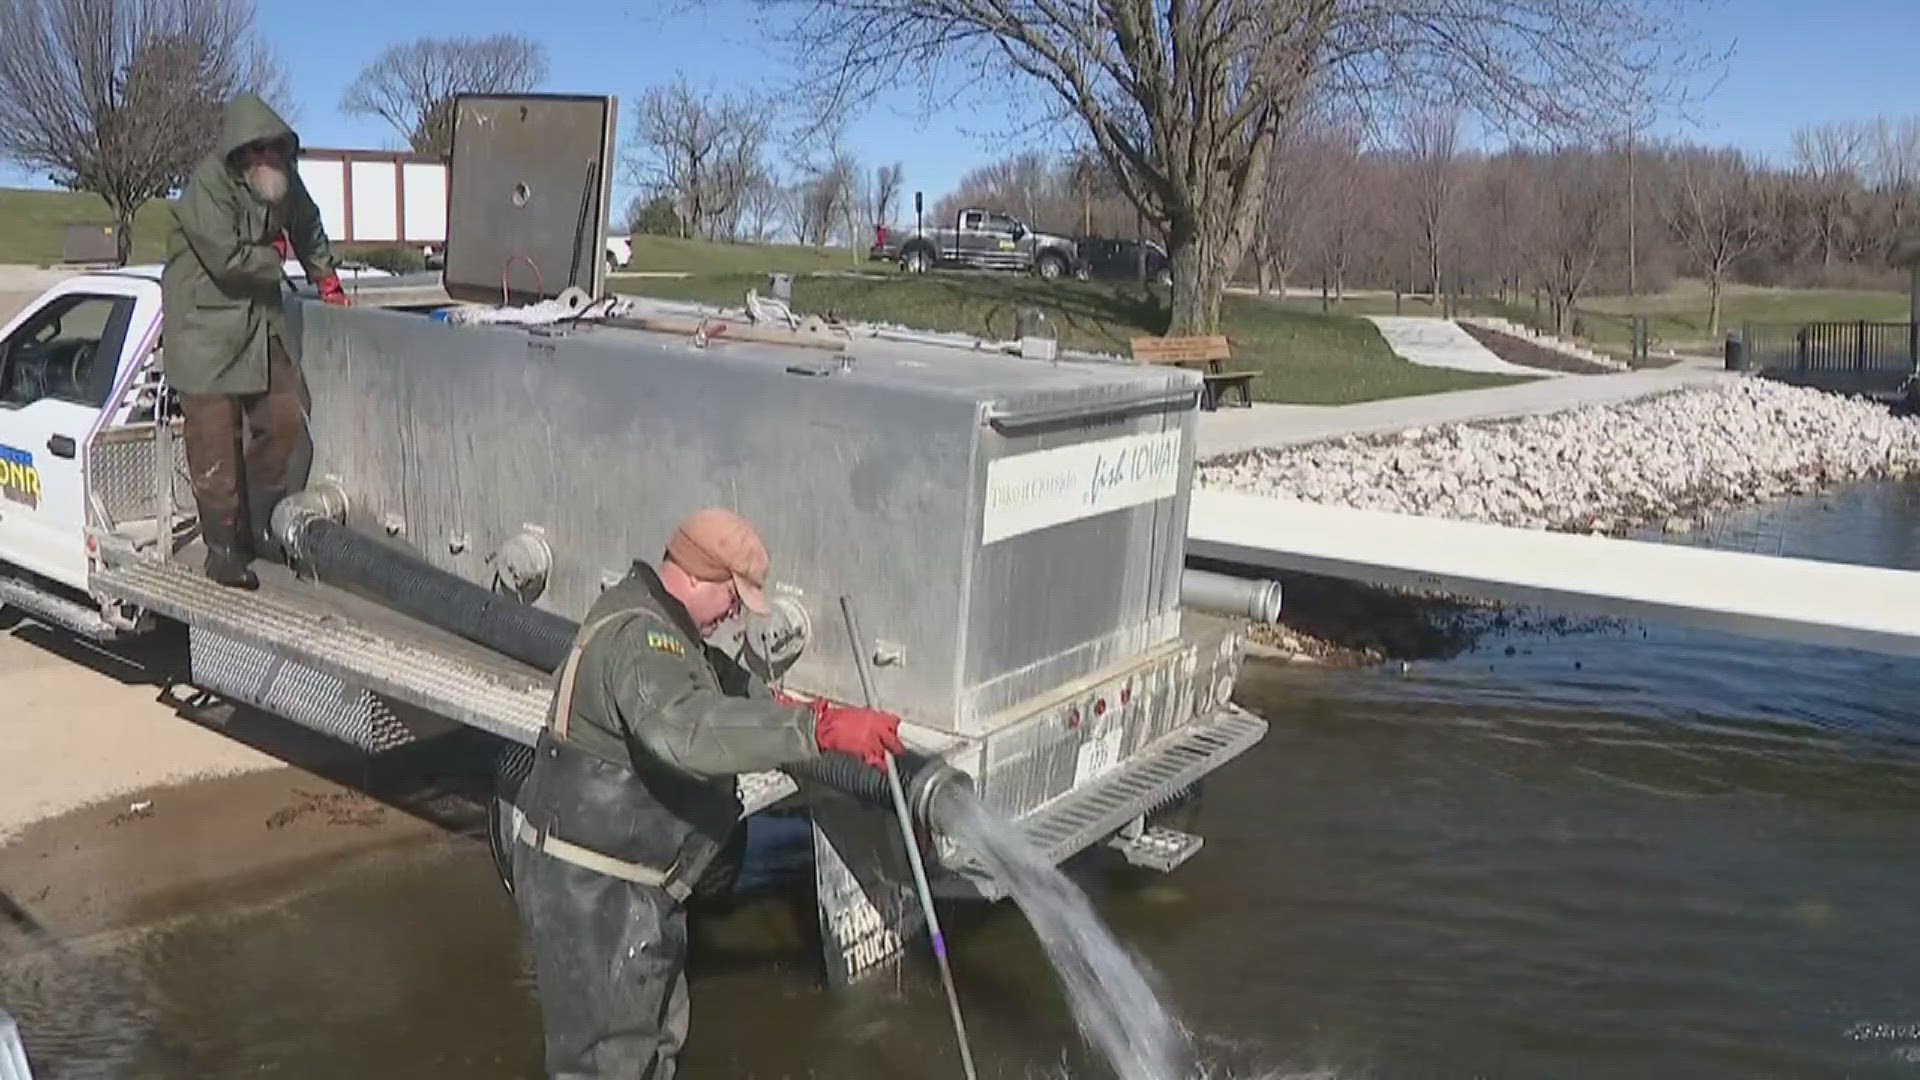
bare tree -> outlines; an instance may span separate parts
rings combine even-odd
[[[871,193],[870,215],[874,225],[890,225],[897,210],[904,184],[904,167],[897,162],[890,165],[881,167],[875,170]]]
[[[822,115],[886,89],[908,73],[921,73],[933,90],[954,61],[976,86],[997,71],[1033,80],[1057,105],[1053,118],[1083,127],[1138,210],[1167,235],[1175,280],[1171,333],[1207,332],[1216,327],[1223,289],[1252,238],[1273,147],[1282,125],[1316,92],[1372,100],[1425,90],[1474,106],[1494,120],[1557,131],[1588,125],[1615,106],[1622,85],[1643,85],[1669,62],[1643,45],[1679,39],[1680,25],[1658,14],[1675,0],[1453,0],[1445,3],[1366,0],[1090,0],[1066,5],[1055,0],[762,0],[769,6],[800,9],[789,40],[823,96]]]
[[[867,216],[868,194],[865,174],[851,151],[844,147],[836,145],[827,166],[828,185],[836,194],[836,202],[846,244],[855,254],[855,258],[863,257],[865,245],[861,243],[861,237],[871,234],[871,223],[864,220]]]
[[[1379,192],[1368,190],[1369,173],[1363,167],[1361,138],[1357,130],[1338,131],[1318,144],[1313,159],[1311,212],[1320,229],[1320,251],[1324,277],[1336,299],[1344,299],[1347,274],[1356,261],[1365,226],[1366,207]]]
[[[1441,261],[1447,243],[1458,182],[1459,113],[1455,108],[1419,102],[1405,119],[1401,133],[1406,154],[1418,242],[1428,270],[1428,278],[1436,303],[1443,292]]]
[[[1303,120],[1286,125],[1278,136],[1255,229],[1252,247],[1258,291],[1264,296],[1276,287],[1284,297],[1290,272],[1297,267],[1307,232],[1304,213],[1312,178],[1312,142],[1317,132],[1310,131]]]
[[[847,203],[856,198],[855,186],[857,166],[849,153],[835,143],[824,160],[801,163],[797,169],[798,177],[787,193],[787,208],[799,242],[817,247],[825,247],[841,227],[851,229],[853,211],[849,211]]]
[[[1920,202],[1920,117],[1911,116],[1892,119],[1883,116],[1876,119],[1873,126],[1869,151],[1870,176],[1873,187],[1885,199],[1887,219],[1881,256],[1885,258],[1911,231],[1916,202]]]
[[[742,194],[742,218],[747,230],[747,239],[757,243],[766,243],[776,233],[784,211],[782,190],[777,179],[770,170],[763,168],[746,186]]]
[[[524,93],[532,90],[547,78],[548,65],[544,46],[519,35],[499,34],[486,37],[419,38],[413,42],[389,46],[364,68],[343,95],[340,108],[350,115],[375,115],[391,124],[416,152],[444,157],[450,155],[454,123],[453,100],[461,93]]]
[[[1736,150],[1718,151],[1690,151],[1679,154],[1664,210],[1671,232],[1685,248],[1695,269],[1705,277],[1709,291],[1708,336],[1716,339],[1720,331],[1722,292],[1731,266],[1762,238],[1768,216],[1762,205],[1763,186],[1744,155]]]
[[[1795,157],[1804,173],[1803,184],[1812,214],[1823,267],[1830,267],[1839,248],[1845,242],[1844,235],[1853,194],[1865,163],[1870,133],[1865,125],[1846,122],[1801,127],[1795,130],[1792,139]]]
[[[1503,301],[1520,291],[1526,241],[1523,219],[1524,209],[1523,203],[1527,182],[1520,163],[1511,155],[1501,154],[1487,161],[1481,175],[1477,201],[1480,231],[1484,234],[1486,258],[1499,285],[1499,298]]]
[[[681,74],[670,84],[649,88],[638,101],[636,125],[629,144],[628,166],[644,186],[672,196],[687,231],[715,238],[737,226],[741,202],[755,178],[765,171],[762,156],[770,134],[770,113],[752,97],[702,93]]]
[[[176,191],[216,141],[223,105],[239,92],[253,91],[271,100],[284,97],[285,75],[255,34],[251,0],[0,0],[0,156],[27,168],[45,170],[56,184],[101,196],[117,224],[120,264],[130,257],[133,219],[143,204]]]
[[[973,206],[982,206],[1018,216],[1032,226],[1053,226],[1056,217],[1071,216],[1074,202],[1070,169],[1056,170],[1045,152],[1028,150],[974,169],[963,176],[957,188],[935,204],[935,216],[950,223],[960,210]]]
[[[1569,333],[1575,307],[1590,285],[1611,228],[1619,210],[1620,192],[1607,167],[1612,157],[1600,151],[1588,150],[1524,156],[1531,184],[1532,201],[1528,248],[1536,277],[1550,296],[1556,334]]]

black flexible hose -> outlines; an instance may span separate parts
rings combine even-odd
[[[892,807],[891,790],[885,773],[870,766],[857,757],[838,751],[828,751],[809,761],[783,766],[782,770],[795,777],[814,780],[874,805]],[[904,783],[911,782],[928,763],[928,759],[911,753],[896,754],[896,761]]]
[[[563,616],[539,609],[476,584],[326,518],[316,516],[301,522],[293,548],[321,580],[330,584],[355,586],[396,610],[551,674],[564,663],[579,626]]]
[[[323,582],[356,588],[397,611],[550,673],[559,670],[571,648],[580,626],[568,618],[536,608],[473,583],[325,517],[313,516],[296,525],[292,548]],[[891,806],[891,793],[885,773],[850,755],[831,750],[811,760],[782,767],[793,776],[817,781],[874,805]],[[917,810],[925,811],[926,801],[918,797],[925,785],[967,779],[939,761],[912,752],[895,755],[903,783],[910,787]],[[503,769],[504,790],[516,791],[531,765],[531,754],[516,754],[513,769]]]

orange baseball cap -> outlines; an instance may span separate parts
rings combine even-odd
[[[734,512],[719,508],[706,508],[693,513],[680,524],[667,544],[667,555],[696,579],[709,582],[732,581],[744,605],[758,615],[770,613],[762,590],[771,563],[764,544],[751,524]]]

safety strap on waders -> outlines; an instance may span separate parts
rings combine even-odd
[[[676,875],[677,864],[663,871],[638,863],[620,860],[553,836],[547,829],[536,827],[517,806],[509,806],[514,836],[534,850],[604,875],[664,890],[677,901],[684,902],[691,894],[691,886]],[[616,620],[643,613],[647,609],[631,608],[609,614],[587,625],[578,637],[563,666],[558,683],[554,707],[548,721],[549,730],[562,742],[567,738],[578,667],[587,646],[602,628]]]

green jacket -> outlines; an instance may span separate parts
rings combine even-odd
[[[704,644],[683,606],[666,591],[651,567],[637,562],[628,577],[602,594],[585,619],[582,630],[610,616],[580,655],[565,739],[550,726],[559,706],[557,698],[517,805],[539,829],[608,856],[698,880],[733,835],[743,809],[735,788],[735,774],[801,762],[818,756],[812,709],[775,700],[767,686],[724,654]]]
[[[337,264],[316,207],[290,159],[288,193],[277,207],[257,198],[228,158],[240,146],[260,138],[288,137],[298,146],[298,136],[261,98],[244,93],[227,104],[217,146],[192,172],[180,198],[170,204],[173,216],[162,279],[164,369],[171,387],[182,393],[254,394],[267,390],[269,335],[277,336],[297,363],[297,355],[286,332],[283,304],[283,261],[270,242],[284,230],[310,281],[318,281],[337,272]]]
[[[764,683],[703,642],[685,609],[664,589],[652,568],[638,562],[625,580],[601,594],[582,625],[622,611],[633,614],[600,630],[581,657],[569,722],[569,741],[596,756],[646,769],[663,765],[689,778],[730,780],[737,773],[777,768],[818,756],[811,708],[777,702]]]

